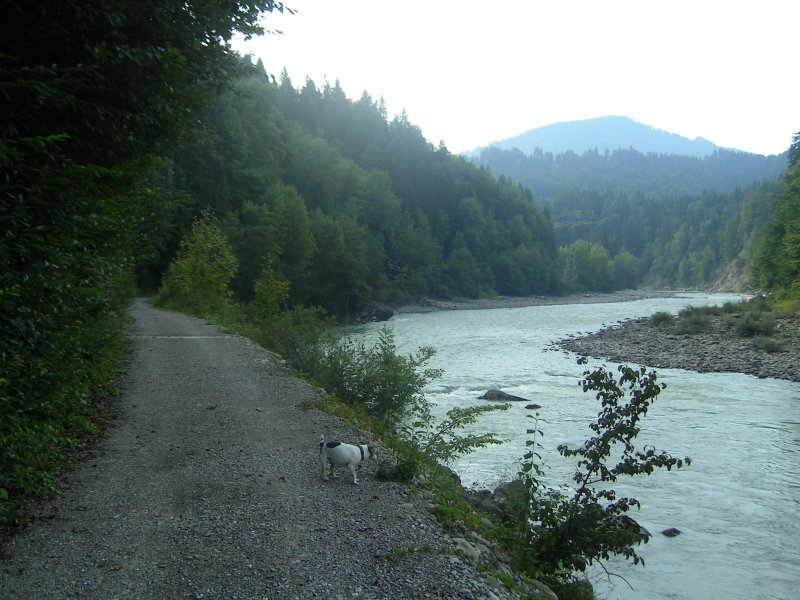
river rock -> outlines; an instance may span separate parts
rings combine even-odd
[[[674,537],[680,534],[681,532],[677,528],[671,527],[666,529],[661,532],[664,535],[668,537]]]
[[[490,389],[478,398],[481,399],[509,402],[527,402],[528,400],[524,398],[510,394],[498,389]]]
[[[388,306],[375,302],[370,302],[366,307],[361,315],[360,320],[365,322],[386,321],[393,317],[394,311]]]
[[[538,404],[532,403],[525,406],[527,407],[524,408],[531,410],[536,410],[542,407]]]
[[[528,497],[528,491],[524,482],[520,479],[516,479],[512,481],[499,484],[495,489],[492,495],[493,502],[502,509],[505,514],[516,520],[523,514]]]
[[[621,527],[634,533],[637,537],[640,543],[643,542],[647,542],[651,536],[649,531],[632,518],[626,515],[618,515],[613,517],[612,521],[613,521],[615,527]]]

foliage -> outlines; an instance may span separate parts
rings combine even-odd
[[[551,222],[524,190],[497,179],[442,147],[433,147],[405,117],[388,120],[383,106],[366,95],[356,102],[347,99],[338,84],[320,89],[311,81],[296,90],[286,76],[279,84],[270,83],[262,67],[251,66],[230,92],[220,96],[205,118],[206,129],[194,143],[175,153],[170,165],[175,177],[162,179],[162,196],[189,199],[195,215],[208,206],[218,215],[241,266],[232,286],[238,299],[249,303],[266,260],[279,280],[289,282],[288,306],[318,306],[341,318],[361,312],[370,301],[407,302],[427,296],[558,293],[561,284]],[[187,232],[177,231],[161,247],[159,257],[147,264],[148,279],[157,279],[174,257],[177,240]]]
[[[403,356],[398,354],[392,331],[384,327],[379,331],[377,341],[371,347],[363,340],[347,336],[327,343],[318,367],[313,373],[316,381],[335,397],[351,405],[365,408],[376,424],[385,432],[393,451],[392,457],[382,457],[377,474],[379,478],[409,482],[425,470],[447,463],[478,448],[499,442],[494,434],[461,434],[461,429],[473,425],[485,412],[508,409],[506,404],[451,409],[440,423],[436,422],[422,390],[429,382],[441,376],[441,369],[424,368],[435,353],[431,347],[420,347],[416,353]]]
[[[218,221],[210,211],[206,211],[194,223],[188,237],[181,241],[176,258],[170,265],[164,277],[158,298],[160,304],[185,310],[192,314],[205,316],[229,314],[233,309],[231,299],[232,293],[229,286],[238,268],[238,263],[229,242],[223,234]]]
[[[668,327],[674,325],[675,317],[671,313],[664,311],[660,311],[655,313],[649,318],[649,322],[651,326],[658,327]]]
[[[525,456],[520,474],[528,489],[527,517],[521,520],[523,544],[520,558],[531,570],[537,568],[550,575],[584,570],[594,562],[607,559],[613,555],[622,555],[637,564],[643,562],[634,549],[634,544],[647,539],[626,513],[632,508],[639,508],[639,502],[635,498],[618,497],[615,491],[606,487],[622,476],[650,475],[657,469],[681,468],[691,462],[688,458],[679,459],[649,446],[638,449],[633,442],[640,431],[640,421],[666,385],[658,383],[656,373],[621,365],[616,375],[602,367],[585,372],[579,384],[585,392],[595,392],[595,398],[601,403],[597,419],[590,427],[594,435],[576,449],[561,444],[557,449],[563,457],[577,458],[577,468],[573,477],[575,488],[569,496],[559,489],[549,488],[544,484],[538,438],[542,433],[535,427],[529,431],[534,437],[527,443],[531,448]]]
[[[347,402],[364,405],[375,419],[384,423],[392,430],[397,430],[408,420],[427,408],[425,399],[421,391],[427,383],[441,375],[441,369],[421,369],[435,355],[432,347],[420,347],[416,353],[405,356],[397,355],[393,333],[385,327],[379,331],[377,342],[370,348],[363,340],[357,340],[351,337],[344,337],[330,344],[325,353],[318,377],[319,382],[332,393]]]
[[[475,450],[489,445],[502,443],[494,433],[470,434],[462,434],[461,430],[475,423],[484,413],[508,409],[510,405],[504,404],[481,405],[472,407],[456,407],[448,411],[444,420],[437,424],[427,403],[422,403],[415,406],[415,413],[409,422],[404,423],[400,428],[400,435],[393,447],[395,458],[382,460],[378,472],[379,478],[403,482],[410,482],[424,471],[443,465],[447,465],[458,458]]]
[[[771,354],[785,351],[783,347],[779,342],[768,336],[754,336],[752,339],[752,346],[757,350]]]
[[[674,330],[678,335],[696,335],[710,331],[712,324],[711,318],[712,312],[706,310],[702,307],[687,307],[679,312],[679,317]]]
[[[766,232],[761,238],[753,267],[756,284],[766,289],[778,292],[781,297],[800,298],[800,163],[796,161],[797,148],[800,134],[795,136],[792,148],[795,159],[782,181],[780,193],[772,208],[772,215]]]
[[[261,323],[265,323],[279,315],[281,309],[289,298],[290,283],[277,278],[271,268],[268,265],[264,270],[261,279],[255,282],[255,295],[253,304],[255,308],[257,321]]]
[[[117,360],[125,305],[132,292],[132,273],[136,262],[147,260],[170,245],[166,230],[182,205],[179,193],[160,198],[152,185],[168,170],[156,157],[186,137],[214,96],[241,67],[228,43],[236,31],[249,35],[260,32],[259,11],[284,8],[268,1],[219,3],[209,1],[108,3],[97,0],[45,0],[33,4],[5,3],[0,29],[0,170],[0,346],[0,522],[13,522],[25,494],[53,494],[54,486],[46,472],[65,461],[65,449],[82,430],[91,432],[93,392],[114,373],[111,363]]]
[[[734,322],[734,330],[739,337],[767,337],[774,334],[776,330],[776,323],[771,317],[763,315],[761,312],[746,312]]]
[[[279,354],[301,373],[317,377],[325,360],[324,347],[327,339],[331,334],[333,323],[323,310],[318,307],[308,307],[298,306],[260,322],[256,336],[258,342]]]
[[[602,291],[609,292],[617,289],[634,288],[640,279],[640,262],[633,255],[626,251],[621,252],[613,257],[603,245],[582,240],[578,240],[559,250],[559,257],[562,268],[562,281],[563,289],[568,292]]]
[[[507,410],[511,405],[502,403],[467,407],[456,407],[449,410],[444,420],[437,424],[429,411],[418,414],[413,426],[406,429],[408,437],[414,440],[426,456],[440,464],[447,465],[478,448],[501,443],[493,433],[464,435],[457,432],[475,423],[484,413]]]

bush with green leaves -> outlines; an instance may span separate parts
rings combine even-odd
[[[783,352],[783,346],[777,341],[771,337],[763,336],[757,336],[752,338],[751,343],[754,348],[759,351],[769,353],[774,353]]]
[[[181,241],[177,255],[168,268],[158,295],[158,302],[163,305],[178,308],[199,316],[226,316],[233,311],[232,293],[230,284],[238,269],[238,263],[230,244],[222,232],[217,218],[209,211],[204,211],[200,218],[196,219],[188,236]]]
[[[317,376],[318,382],[328,391],[345,402],[365,407],[371,416],[390,436],[393,455],[381,461],[378,471],[379,478],[410,482],[429,466],[449,463],[474,449],[499,442],[493,433],[462,435],[460,431],[473,424],[487,411],[508,409],[507,404],[452,408],[438,424],[422,391],[429,382],[441,376],[442,370],[424,367],[436,353],[432,347],[420,347],[416,353],[403,356],[398,354],[393,334],[386,326],[379,331],[377,341],[371,347],[362,339],[343,337],[330,344],[326,349]]]
[[[760,312],[751,311],[745,313],[734,322],[734,330],[739,337],[745,337],[749,338],[756,337],[768,337],[774,334],[776,330],[776,324],[773,318]]]
[[[397,354],[393,333],[385,326],[379,332],[377,341],[370,348],[365,341],[347,337],[336,340],[326,350],[319,376],[320,384],[345,402],[356,403],[366,406],[372,417],[386,425],[394,431],[425,406],[425,399],[421,392],[427,383],[439,377],[443,371],[439,369],[427,369],[423,368],[435,353],[432,347],[420,347],[416,353],[405,356]]]
[[[649,322],[651,326],[658,327],[669,327],[674,324],[675,318],[671,313],[664,311],[659,311],[654,314],[649,318]]]
[[[415,405],[416,411],[411,421],[403,424],[400,428],[398,441],[393,445],[394,457],[382,459],[377,473],[379,478],[403,482],[409,482],[426,470],[436,469],[440,465],[447,466],[460,457],[477,449],[502,442],[495,433],[469,434],[460,433],[464,428],[474,424],[484,413],[509,409],[509,404],[488,404],[469,407],[455,407],[449,410],[443,420],[437,424],[427,402]]]
[[[696,335],[710,331],[712,324],[710,313],[706,311],[682,311],[679,315],[680,317],[675,324],[674,329],[675,333],[682,335]]]
[[[524,457],[520,475],[528,491],[527,514],[519,522],[518,560],[529,571],[543,573],[551,578],[568,577],[571,572],[583,571],[591,564],[619,554],[637,564],[643,562],[634,549],[634,545],[648,538],[626,514],[631,508],[639,508],[639,503],[635,498],[619,497],[611,485],[620,477],[652,474],[657,469],[681,468],[691,462],[689,458],[676,458],[649,445],[637,448],[634,441],[640,431],[641,421],[656,398],[666,386],[658,382],[656,372],[620,365],[617,375],[603,367],[584,372],[580,385],[585,392],[594,392],[600,407],[596,421],[589,426],[594,434],[576,449],[561,444],[557,450],[564,457],[577,459],[577,467],[573,477],[575,489],[555,488],[545,485],[539,439],[541,435],[538,425],[530,430],[529,450]]]
[[[334,323],[322,308],[298,306],[289,310],[259,321],[256,338],[259,343],[279,354],[301,373],[319,379],[320,373],[324,370],[325,356],[324,348],[333,331]]]

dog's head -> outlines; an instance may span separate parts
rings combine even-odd
[[[367,444],[368,452],[368,458],[375,459],[377,458],[378,445],[380,441],[378,435],[373,433],[371,439],[371,443]]]

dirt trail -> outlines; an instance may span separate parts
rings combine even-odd
[[[132,305],[132,355],[116,422],[93,455],[71,474],[61,497],[46,507],[43,521],[9,542],[0,561],[0,598],[352,598],[507,597],[503,589],[490,590],[470,563],[452,556],[450,542],[423,507],[425,502],[400,486],[378,482],[373,476],[374,466],[362,470],[360,486],[353,486],[345,477],[328,484],[321,480],[317,451],[320,432],[330,439],[355,440],[358,436],[333,417],[297,406],[317,393],[311,386],[286,374],[275,357],[241,337],[225,333],[203,321],[155,309],[140,299]]]

